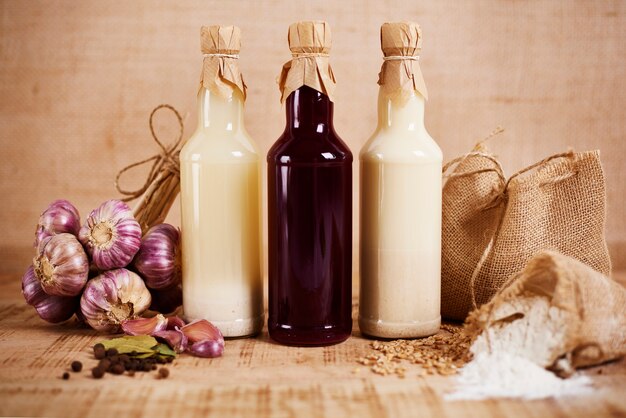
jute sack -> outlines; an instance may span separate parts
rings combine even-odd
[[[471,310],[489,301],[509,277],[522,270],[530,258],[541,250],[552,249],[577,259],[606,275],[610,275],[611,265],[604,234],[605,218],[605,182],[598,151],[570,152],[554,155],[524,169],[507,179],[499,162],[483,143],[479,143],[473,151],[446,164],[444,171],[447,180],[443,188],[442,217],[442,314],[445,318],[463,320]]]
[[[564,375],[570,375],[575,368],[594,365],[618,358],[626,354],[626,288],[578,260],[553,251],[544,251],[532,258],[522,272],[511,277],[510,283],[488,303],[469,315],[466,325],[466,332],[473,337],[472,351],[479,352],[485,350],[505,350],[509,353],[527,358],[535,363]]]

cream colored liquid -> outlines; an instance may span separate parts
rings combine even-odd
[[[260,254],[261,248],[260,244],[259,159],[253,143],[243,127],[243,105],[240,93],[236,93],[228,100],[217,97],[205,90],[199,94],[200,108],[200,126],[181,151],[181,208],[182,230],[183,298],[184,315],[187,320],[207,319],[219,328],[225,337],[235,337],[251,335],[260,332],[263,322],[263,296]]]
[[[441,205],[441,173],[442,155],[440,149],[426,131],[423,123],[424,99],[417,94],[403,105],[379,96],[379,127],[361,151],[361,268],[359,325],[362,333],[383,338],[408,338],[432,335],[438,331],[440,324]]]

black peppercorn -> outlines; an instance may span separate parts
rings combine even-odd
[[[161,368],[160,368],[158,373],[160,378],[167,378],[169,375],[169,371],[167,368],[163,367]]]
[[[74,361],[71,363],[71,367],[72,371],[76,372],[80,372],[82,369],[83,364],[79,361]]]
[[[94,355],[96,359],[101,359],[105,358],[106,354],[106,352],[103,346],[101,347],[94,348]]]
[[[64,380],[68,380],[70,378],[70,374],[68,372],[64,372],[62,376],[62,377]]]
[[[99,379],[103,377],[105,373],[104,369],[100,368],[101,367],[96,367],[92,369],[92,375],[95,379]]]
[[[109,357],[116,356],[118,354],[118,350],[115,348],[108,348],[110,349],[106,350],[106,355]]]
[[[123,365],[119,363],[115,363],[111,368],[111,373],[116,374],[123,374],[125,370]]]

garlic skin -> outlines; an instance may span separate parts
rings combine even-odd
[[[43,239],[61,233],[69,233],[77,236],[80,229],[80,216],[78,210],[67,200],[60,199],[52,202],[45,211],[41,213],[35,232],[35,240],[34,247],[37,248]]]
[[[125,267],[130,263],[140,247],[142,231],[140,225],[135,219],[129,206],[118,200],[110,200],[105,202],[99,207],[91,212],[85,223],[79,232],[79,240],[84,245],[97,268],[103,270]]]
[[[34,272],[44,291],[50,295],[71,297],[78,295],[86,284],[89,272],[89,262],[84,250],[80,243],[74,235],[67,233],[62,233],[48,237],[41,241],[37,250],[38,255],[33,260]]]
[[[22,293],[27,303],[35,308],[40,318],[52,323],[59,323],[70,319],[78,309],[79,301],[79,297],[64,297],[48,295],[42,288],[40,283],[35,274],[33,267],[31,265],[22,278]]]
[[[147,286],[152,289],[161,289],[169,287],[181,282],[182,277],[181,268],[180,233],[178,229],[171,225],[163,223],[156,225],[149,229],[142,239],[141,245],[134,261],[134,265],[146,282]]]
[[[154,332],[165,331],[168,324],[168,319],[159,314],[151,318],[141,318],[125,320],[121,323],[122,330],[125,334],[134,336],[141,335],[152,335]]]
[[[98,331],[117,332],[125,320],[131,319],[147,310],[151,302],[151,295],[140,276],[128,270],[122,268],[105,272],[88,282],[80,301],[81,311],[89,325]]]

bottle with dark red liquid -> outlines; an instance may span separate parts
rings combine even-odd
[[[286,102],[287,121],[285,131],[268,153],[269,275],[269,310],[268,327],[271,338],[283,344],[305,346],[331,345],[349,338],[352,328],[351,310],[352,220],[352,155],[349,149],[337,135],[333,126],[333,103],[329,95],[333,91],[334,81],[327,59],[330,46],[330,30],[325,22],[300,22],[290,27],[289,42],[294,58],[283,70],[280,83]],[[315,82],[288,85],[291,79],[307,80],[307,71],[324,72],[330,77],[321,77]]]

